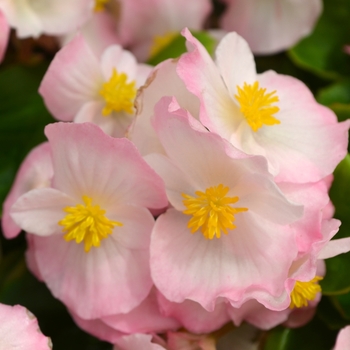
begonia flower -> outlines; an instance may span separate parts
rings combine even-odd
[[[54,296],[61,300],[80,317],[90,319],[120,313],[128,312],[140,304],[147,296],[153,284],[150,276],[149,265],[149,242],[154,220],[147,208],[161,208],[167,205],[163,182],[151,168],[147,165],[129,140],[111,138],[95,125],[89,124],[56,123],[47,126],[45,130],[51,147],[54,173],[52,187],[32,190],[21,196],[12,207],[11,215],[16,224],[24,230],[33,234],[35,257],[40,274]]]
[[[198,30],[202,29],[206,18],[211,10],[211,2],[208,0],[191,0],[190,2],[186,0],[119,0],[120,6],[120,15],[118,23],[118,34],[123,45],[131,50],[140,61],[145,61],[149,58],[155,55],[163,48],[169,44],[174,37],[185,27],[189,27],[194,30]]]
[[[146,157],[147,161],[161,176],[165,182],[169,201],[173,207],[157,219],[152,235],[151,244],[151,265],[152,277],[156,286],[168,300],[179,303],[189,299],[197,302],[209,311],[213,311],[217,298],[225,298],[235,307],[239,307],[247,300],[255,298],[260,301],[260,295],[266,292],[271,299],[263,298],[262,303],[268,307],[276,302],[273,297],[278,298],[284,289],[284,282],[288,276],[288,271],[297,254],[294,236],[289,224],[301,218],[303,208],[288,201],[273,182],[272,176],[268,173],[265,160],[259,156],[254,157],[245,155],[214,133],[210,133],[177,104],[172,98],[165,97],[156,105],[154,126],[167,156],[152,153]]]
[[[6,52],[9,36],[10,32],[10,28],[6,18],[0,9],[0,63],[1,63],[3,59]]]
[[[12,187],[3,204],[2,227],[5,238],[14,238],[20,233],[21,229],[12,219],[10,215],[11,207],[21,195],[35,188],[49,187],[53,176],[52,161],[50,151],[50,145],[46,142],[35,147],[26,157],[22,163],[18,171]]]
[[[190,52],[180,58],[177,71],[187,88],[201,100],[200,120],[210,131],[218,134],[246,153],[254,155],[262,155],[268,160],[270,172],[274,175],[277,182],[291,182],[295,183],[316,182],[333,172],[335,167],[344,157],[347,151],[349,120],[338,124],[335,114],[329,109],[317,103],[312,94],[303,83],[292,77],[280,75],[272,71],[257,75],[253,56],[245,40],[235,33],[230,33],[223,38],[216,51],[216,65],[199,41],[186,29],[182,32],[186,38]]]
[[[322,10],[322,0],[310,0],[306,1],[298,0],[266,0],[262,1],[256,0],[221,0],[227,4],[227,8],[221,20],[221,27],[228,31],[234,31],[247,40],[253,52],[257,54],[272,54],[289,48],[295,44],[304,37],[310,34]]]
[[[340,330],[337,337],[335,347],[334,346],[333,350],[345,350],[349,349],[350,345],[350,326],[346,326]]]
[[[18,349],[25,350],[48,350],[52,349],[52,344],[50,339],[42,334],[39,328],[38,322],[34,315],[31,313],[24,307],[20,305],[11,306],[3,304],[0,304],[0,350],[14,350]]]
[[[142,64],[137,64],[136,60],[130,52],[124,50],[118,45],[112,45],[105,50],[101,57],[97,57],[89,47],[82,36],[78,35],[57,53],[44,77],[39,90],[47,107],[54,117],[62,121],[89,122],[97,124],[108,134],[115,137],[123,137],[134,118],[134,100],[138,89],[145,81],[152,67]]]
[[[23,38],[31,36],[36,37],[40,36],[41,34],[60,35],[77,28],[91,16],[94,1],[90,0],[76,0],[73,2],[65,0],[38,0],[34,1],[26,0],[21,1],[15,0],[0,0],[0,10],[2,11],[11,27],[15,28],[17,33],[18,37]]]

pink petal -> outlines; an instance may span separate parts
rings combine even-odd
[[[119,314],[103,317],[102,321],[112,328],[125,333],[163,333],[170,330],[175,330],[180,328],[180,323],[172,317],[164,315],[160,312],[157,297],[157,293],[155,288],[153,288],[145,300],[137,307],[126,314]]]
[[[83,105],[87,102],[103,98],[98,94],[103,82],[103,79],[98,60],[90,49],[81,35],[78,35],[57,53],[42,81],[39,90],[39,92],[42,96],[48,109],[57,119],[65,121],[72,121],[75,116]]]
[[[137,62],[133,54],[128,51],[124,50],[120,45],[114,45],[107,48],[103,53],[101,57],[101,66],[105,81],[109,80],[113,73],[113,69],[116,69],[119,73],[123,72],[127,74],[128,78],[128,82],[129,82],[135,79],[137,67]]]
[[[52,148],[55,173],[54,182],[55,187],[71,195],[75,198],[80,199],[85,195],[95,198],[100,198],[99,205],[107,209],[116,205],[129,204],[151,208],[163,208],[168,204],[164,191],[163,182],[142,158],[133,144],[128,139],[116,139],[106,135],[98,126],[89,123],[81,124],[56,123],[47,126],[45,130]]]
[[[47,350],[52,349],[52,344],[50,338],[45,337],[40,331],[37,319],[25,307],[18,305],[12,306],[0,304],[0,336],[2,349],[11,350],[19,349],[24,350]]]
[[[38,237],[34,238],[36,260],[42,277],[55,297],[59,299],[78,316],[85,319],[94,319],[109,315],[128,312],[139,305],[147,296],[152,286],[149,270],[149,257],[148,244],[150,232],[153,225],[153,219],[150,214],[146,214],[143,208],[127,208],[119,210],[119,214],[111,218],[120,220],[124,226],[115,228],[112,235],[101,241],[100,247],[92,247],[88,254],[84,250],[84,244],[78,244],[74,241],[66,242],[61,234],[45,238]]]
[[[50,151],[50,147],[48,143],[44,143],[34,148],[31,152],[30,152],[22,163],[19,169],[12,187],[4,202],[3,207],[2,224],[3,232],[6,238],[14,238],[19,234],[21,229],[15,224],[10,215],[11,207],[21,195],[35,188],[45,187],[49,187],[53,174],[52,163]]]
[[[267,330],[273,328],[282,323],[286,321],[292,310],[288,308],[280,311],[276,311],[270,310],[255,300],[249,300],[243,304],[240,308],[234,308],[232,307],[228,308],[228,312],[232,320],[236,326],[240,326],[243,321],[245,321],[260,329]]]
[[[97,125],[108,135],[119,138],[125,137],[127,131],[134,119],[134,115],[124,112],[113,112],[107,117],[102,115],[102,111],[104,107],[104,103],[101,101],[92,101],[84,104],[75,117],[74,120],[75,123],[83,123],[87,122],[92,123]]]
[[[158,218],[152,234],[151,245],[151,267],[152,277],[157,287],[169,301],[182,302],[186,299],[190,299],[199,303],[210,312],[214,309],[216,299],[220,297],[227,298],[233,306],[238,307],[248,299],[253,298],[259,298],[260,291],[269,292],[269,300],[260,301],[274,309],[274,296],[278,298],[284,289],[284,282],[287,277],[290,265],[296,256],[293,233],[286,227],[276,226],[260,218],[249,215],[237,215],[235,224],[237,228],[219,239],[206,240],[199,231],[192,235],[187,226],[189,217],[173,209],[169,209],[166,214],[162,215]]]
[[[316,103],[311,93],[303,83],[292,77],[280,75],[270,71],[259,76],[259,82],[270,91],[276,90],[280,100],[279,104],[280,110],[275,117],[280,120],[281,124],[263,128],[256,134],[256,140],[266,151],[266,156],[270,162],[279,164],[281,170],[275,181],[304,182],[316,182],[333,172],[336,166],[345,156],[347,152],[349,121],[338,123],[335,114],[327,108]]]
[[[28,232],[41,236],[45,236],[56,235],[62,231],[58,223],[65,215],[63,210],[65,207],[75,205],[74,199],[63,193],[55,189],[49,188],[44,188],[40,189],[34,189],[22,195],[13,205],[10,212],[11,217],[16,224],[22,229]]]
[[[99,12],[95,12],[91,18],[84,25],[80,27],[80,32],[84,39],[95,54],[99,58],[106,48],[111,45],[120,44],[120,41],[117,35],[116,27],[116,23],[111,14],[106,11]],[[74,36],[76,34],[76,30],[72,32],[59,38],[61,46],[65,46]]]
[[[349,348],[350,344],[350,326],[349,326],[342,328],[338,334],[334,350],[346,350]]]
[[[158,292],[158,299],[163,314],[169,317],[173,317],[180,322],[182,326],[190,332],[199,334],[204,333],[210,333],[220,328],[230,320],[227,313],[228,306],[227,303],[223,302],[217,304],[213,312],[209,312],[203,308],[197,303],[190,300],[186,300],[182,303],[177,303],[171,302],[165,298],[162,294]]]
[[[221,40],[216,50],[216,63],[227,88],[232,97],[237,91],[237,86],[243,87],[244,83],[253,84],[256,80],[256,71],[254,57],[246,41],[236,33],[229,33]]]
[[[149,77],[144,87],[141,88],[135,102],[136,108],[136,119],[129,133],[129,137],[136,146],[142,155],[146,155],[150,153],[162,153],[162,147],[151,124],[151,119],[154,113],[154,108],[157,102],[164,96],[175,96],[177,101],[182,107],[190,112],[193,116],[198,117],[199,113],[199,100],[187,90],[184,84],[177,74],[176,69],[177,61],[171,60],[167,60],[158,65]]]
[[[125,334],[114,329],[106,325],[101,319],[96,319],[88,320],[78,317],[73,311],[69,310],[70,313],[76,324],[82,329],[88,333],[102,340],[107,341],[111,343],[115,343],[119,338]]]
[[[229,94],[218,69],[206,50],[200,42],[192,36],[188,29],[184,29],[182,33],[187,40],[187,44],[189,53],[182,55],[178,62],[177,73],[184,82],[187,89],[200,99],[200,118],[203,124],[210,130],[215,132],[219,128],[226,131],[227,138],[232,133],[231,130],[237,127],[235,120],[232,116],[233,113],[239,113],[238,108]],[[215,118],[218,114],[222,118]],[[219,123],[219,126],[213,123]]]
[[[223,0],[228,4],[228,8],[221,21],[222,27],[228,31],[235,31],[247,40],[254,53],[261,54],[271,54],[289,48],[302,38],[306,36],[311,32],[322,9],[322,2],[319,0],[311,0],[306,2],[300,1],[284,1],[270,0],[266,1],[246,0]]]
[[[319,259],[326,259],[331,258],[340,254],[346,253],[350,251],[350,237],[339,239],[329,241],[329,243],[323,247],[318,256]]]

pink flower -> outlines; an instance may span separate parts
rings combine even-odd
[[[291,182],[296,183],[315,182],[332,173],[335,167],[345,155],[347,151],[349,121],[338,123],[335,114],[327,108],[318,104],[311,93],[303,83],[292,77],[280,75],[272,71],[257,75],[253,56],[246,42],[235,33],[230,33],[222,39],[216,51],[216,65],[203,46],[192,36],[188,30],[184,30],[190,52],[180,58],[177,71],[188,89],[201,100],[200,120],[211,132],[215,132],[246,153],[254,155],[262,155],[268,160],[269,170],[275,177],[276,182]]]
[[[229,6],[221,20],[221,26],[228,31],[235,31],[244,38],[249,44],[253,52],[259,54],[270,54],[287,49],[295,44],[302,38],[310,34],[322,10],[322,0],[316,0],[303,1],[297,0],[269,0],[265,1],[247,0],[221,0]]]
[[[39,327],[37,320],[27,309],[19,305],[12,306],[0,304],[0,329],[1,349],[12,350],[18,349],[25,350],[47,350],[52,349],[52,344],[50,338],[48,338],[41,333]]]
[[[7,238],[14,238],[20,233],[21,229],[12,219],[10,215],[11,208],[20,196],[35,188],[49,187],[53,176],[52,161],[50,151],[50,147],[48,143],[43,143],[36,147],[30,152],[22,163],[19,169],[12,187],[4,202],[3,207],[2,225],[4,236]]]
[[[189,27],[194,30],[198,30],[202,29],[205,19],[211,10],[211,4],[209,0],[193,0],[189,1],[185,0],[119,0],[120,6],[120,15],[118,27],[118,34],[123,45],[130,48],[140,61],[145,61],[151,56],[156,54],[162,47],[167,45],[174,38],[174,34],[178,33],[185,27]]]
[[[340,331],[338,334],[335,346],[333,350],[345,350],[349,349],[350,345],[350,326],[347,326],[340,330]]]
[[[284,288],[284,282],[288,275],[288,271],[297,254],[293,233],[288,225],[302,216],[302,207],[289,202],[278,189],[267,169],[265,160],[261,157],[250,157],[237,150],[217,135],[210,133],[185,111],[176,106],[176,102],[170,98],[163,98],[155,107],[155,130],[167,155],[153,154],[146,156],[147,162],[160,174],[165,182],[169,201],[173,207],[159,217],[153,230],[151,242],[151,266],[152,276],[156,286],[168,300],[179,303],[189,299],[197,302],[209,311],[213,311],[217,298],[225,298],[235,307],[240,307],[246,300],[254,298],[260,301],[260,297],[266,292],[270,297],[270,301],[264,298],[261,302],[268,307],[275,303]]]
[[[97,57],[89,47],[82,36],[78,35],[57,53],[42,81],[39,91],[43,97],[46,105],[55,118],[63,121],[90,122],[97,124],[108,134],[117,137],[123,137],[132,121],[134,116],[134,100],[138,89],[145,81],[152,67],[137,63],[133,55],[129,52],[123,50],[121,46],[115,45],[108,47],[103,53],[101,57]]]
[[[82,23],[86,21],[92,13],[93,4],[93,0],[76,0],[73,2],[65,0],[42,0],[30,1],[0,0],[0,9],[4,14],[10,26],[16,29],[18,37],[22,38],[32,36],[37,37],[43,34],[58,35],[66,33],[79,27]]]
[[[57,123],[46,127],[45,131],[51,147],[54,173],[52,188],[35,189],[22,195],[12,207],[11,214],[15,223],[23,229],[33,234],[34,253],[40,274],[54,295],[61,300],[81,318],[91,319],[118,313],[126,313],[141,303],[147,296],[152,286],[149,268],[149,242],[154,220],[147,208],[161,208],[167,205],[162,181],[146,164],[130,141],[123,139],[115,139],[106,135],[94,124],[79,124]]]

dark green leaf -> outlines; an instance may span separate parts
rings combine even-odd
[[[280,326],[270,331],[268,334],[262,350],[308,350],[312,349],[323,350],[330,350],[334,345],[337,332],[329,330],[323,322],[316,316],[310,323],[303,327],[294,329],[290,329]]]
[[[15,174],[20,163],[28,152],[36,145],[45,140],[44,132],[43,131],[46,124],[54,121],[49,114],[46,109],[41,98],[37,92],[42,77],[47,67],[46,65],[33,68],[18,66],[14,66],[0,72],[0,146],[2,150],[0,157],[1,166],[0,173],[0,202],[3,201],[12,183]]]
[[[350,29],[350,1],[346,0],[324,0],[324,7],[323,12],[312,34],[303,40],[296,46],[290,50],[290,55],[294,62],[302,67],[322,76],[333,79],[345,75],[350,75],[350,56],[344,52],[344,45],[350,43],[349,35]]]

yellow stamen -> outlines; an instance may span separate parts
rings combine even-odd
[[[197,198],[183,193],[182,196],[184,197],[183,204],[188,208],[182,212],[185,214],[194,216],[188,221],[188,227],[192,233],[196,232],[199,228],[206,239],[213,239],[215,235],[217,238],[221,238],[221,230],[224,234],[228,234],[227,228],[231,230],[236,227],[233,223],[235,220],[234,214],[249,210],[246,208],[234,208],[230,206],[239,200],[239,197],[230,197],[226,196],[229,191],[229,187],[224,187],[221,183],[220,185],[208,188],[205,192],[196,191]]]
[[[123,224],[119,222],[110,220],[104,215],[106,210],[102,210],[99,205],[92,206],[92,199],[87,196],[83,196],[83,200],[86,205],[78,204],[74,207],[67,207],[62,210],[68,214],[64,218],[58,222],[59,225],[64,226],[62,232],[66,232],[64,238],[67,242],[73,240],[77,243],[84,241],[84,251],[88,253],[92,246],[96,247],[100,247],[100,241],[112,233],[114,226],[122,226]]]
[[[272,115],[276,113],[280,110],[277,106],[272,106],[273,103],[279,102],[278,96],[273,96],[276,94],[276,90],[266,94],[266,88],[259,88],[259,82],[256,82],[252,85],[244,83],[243,89],[237,85],[238,95],[234,95],[238,101],[240,105],[240,110],[244,115],[248,123],[255,132],[265,124],[269,126],[277,124],[281,122]]]
[[[163,35],[158,35],[153,38],[153,42],[150,51],[149,55],[151,59],[152,58],[154,57],[172,42],[174,38],[178,35],[178,32],[169,32]]]
[[[104,10],[105,6],[109,1],[110,0],[95,0],[95,4],[94,9],[95,12],[99,12]]]
[[[136,88],[136,81],[133,81],[127,84],[128,76],[124,73],[117,74],[119,73],[113,68],[113,73],[109,81],[103,84],[103,86],[99,93],[104,97],[106,104],[102,112],[103,115],[106,116],[110,115],[112,111],[120,112],[124,111],[130,114],[134,114],[134,100],[136,96],[137,89]]]
[[[310,281],[306,282],[296,281],[294,288],[291,294],[291,302],[289,307],[292,309],[295,308],[300,308],[308,306],[308,302],[315,299],[317,293],[321,292],[321,287],[318,282],[323,279],[323,277],[317,276]]]

